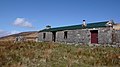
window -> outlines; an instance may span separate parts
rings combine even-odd
[[[43,39],[45,39],[46,35],[46,33],[43,33]]]
[[[67,39],[67,31],[65,31],[64,34],[64,39]]]

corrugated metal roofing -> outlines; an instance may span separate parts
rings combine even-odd
[[[69,26],[59,27],[47,29],[40,30],[39,32],[47,32],[58,31],[69,30],[82,29],[83,29],[82,24],[80,25],[75,25]],[[101,22],[91,23],[87,24],[86,28],[95,28],[106,27],[106,23],[110,21],[103,21],[105,22]]]

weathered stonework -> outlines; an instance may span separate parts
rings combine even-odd
[[[114,30],[113,35],[113,42],[116,43],[120,43],[120,30]]]
[[[56,37],[56,41],[58,42],[62,42],[75,43],[89,43],[90,41],[90,34],[89,30],[81,29],[83,30],[70,30],[61,31],[57,32]],[[64,32],[67,31],[68,35],[67,33],[67,39],[64,39]]]
[[[98,43],[103,44],[112,44],[112,30],[109,28],[102,28],[98,30]]]
[[[59,42],[66,42],[66,39],[64,39],[64,31],[58,31],[56,34],[56,41]]]
[[[91,41],[91,30],[98,30],[98,44],[107,44],[120,43],[120,31],[116,31],[108,27],[109,28],[98,28],[84,29],[83,29],[70,30],[58,31],[56,33],[56,41],[54,42],[68,43],[77,43],[75,44],[79,43],[83,43],[88,44],[89,43],[90,45]],[[52,41],[52,36],[53,36],[52,32],[40,32],[39,35],[39,41]],[[64,32],[67,31],[67,39],[64,38]],[[45,37],[47,38],[43,39],[43,33],[46,33],[46,36]]]
[[[39,35],[38,40],[41,41],[52,41],[52,33],[50,32],[43,32],[39,33]],[[43,36],[43,33],[46,33],[45,38],[44,40]]]

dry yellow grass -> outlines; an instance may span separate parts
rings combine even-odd
[[[54,43],[45,43],[27,42],[23,43],[23,42],[14,43],[10,42],[7,42],[3,41],[5,42],[0,42],[0,67],[104,67],[102,66],[109,67],[119,67],[120,65],[120,48],[106,47],[96,47],[82,46],[78,45],[78,46],[62,44]]]

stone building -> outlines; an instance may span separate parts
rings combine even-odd
[[[38,31],[32,31],[30,32],[24,32],[17,34],[15,38],[14,37],[15,40],[13,41],[18,42],[23,42],[28,41],[37,42],[38,40]]]
[[[39,31],[39,35],[38,39],[41,43],[42,41],[49,42],[51,41],[56,42],[71,43],[79,43],[92,44],[90,43],[94,44],[92,43],[97,44],[107,44],[120,43],[120,31],[113,28],[120,27],[116,25],[115,25],[113,21],[108,21],[98,22],[86,24],[85,20],[83,20],[83,24],[79,25],[66,26],[62,27],[51,28],[50,26],[47,26],[47,28]]]

